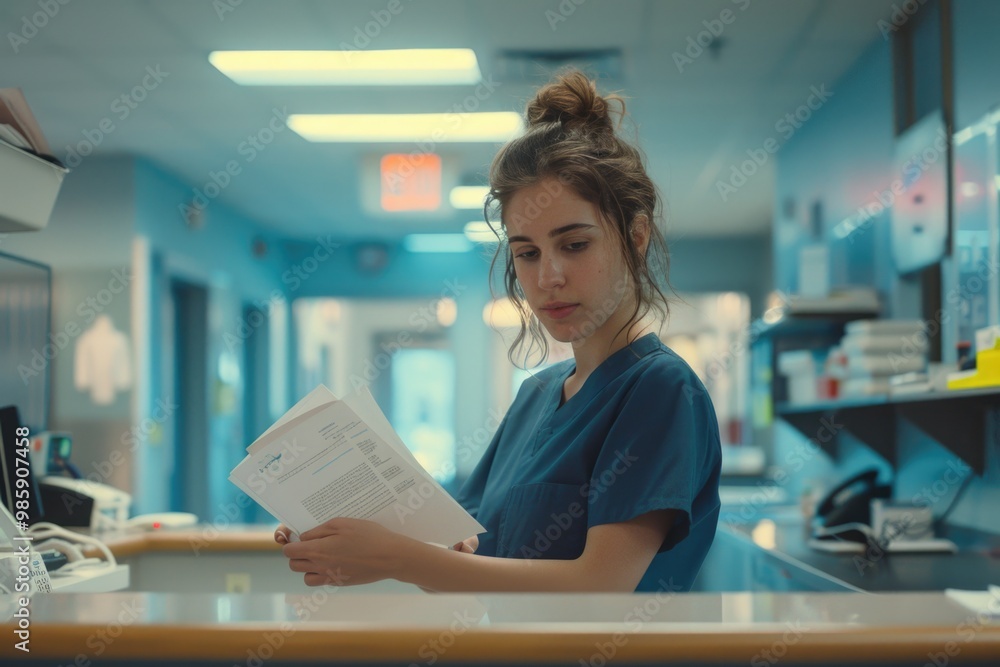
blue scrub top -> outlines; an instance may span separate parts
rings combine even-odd
[[[576,370],[573,359],[557,363],[525,381],[479,463],[455,497],[485,528],[477,554],[516,558],[574,559],[583,553],[588,527],[624,521],[657,509],[676,509],[679,515],[635,591],[689,591],[714,537],[718,521],[721,450],[717,418],[706,388],[686,362],[651,333],[611,355],[594,370],[577,393],[560,406],[564,381]]]

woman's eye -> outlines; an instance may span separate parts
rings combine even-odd
[[[584,249],[589,245],[589,241],[582,241],[569,244],[565,247],[572,251],[580,251]]]
[[[527,250],[516,253],[514,256],[516,258],[528,259],[532,259],[537,256],[537,251],[533,250]]]

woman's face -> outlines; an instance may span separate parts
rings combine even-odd
[[[517,190],[504,209],[503,217],[517,279],[533,312],[554,339],[562,342],[581,343],[597,334],[603,341],[612,339],[632,311],[628,275],[619,244],[600,218],[598,207],[583,199],[572,189],[555,178],[547,178],[535,185]]]

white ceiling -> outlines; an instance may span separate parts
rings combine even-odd
[[[446,207],[434,216],[373,215],[362,203],[363,184],[378,178],[368,165],[383,152],[415,149],[405,145],[312,144],[286,129],[250,164],[238,150],[239,144],[265,126],[276,108],[294,112],[443,112],[473,92],[474,87],[394,88],[240,87],[209,65],[208,52],[223,49],[336,49],[355,40],[356,31],[396,1],[402,8],[366,48],[472,47],[483,71],[501,84],[481,110],[522,110],[536,83],[503,78],[497,54],[510,49],[548,50],[621,49],[623,77],[602,84],[603,89],[624,92],[654,179],[666,197],[670,233],[691,236],[764,233],[770,226],[774,182],[773,159],[725,204],[717,194],[714,182],[775,132],[775,121],[804,102],[812,85],[833,85],[872,41],[882,38],[876,23],[890,13],[892,0],[374,0],[78,0],[65,5],[15,53],[8,34],[21,31],[26,18],[40,12],[39,0],[4,0],[0,5],[0,87],[21,86],[58,157],[107,117],[115,124],[96,152],[143,155],[195,187],[236,159],[243,170],[217,198],[284,236],[304,238],[331,231],[344,238],[393,238],[410,231],[458,231],[473,215]],[[679,73],[672,56],[726,8],[736,17],[722,32],[723,47],[717,59],[707,52]],[[497,145],[445,144],[439,153],[462,175],[484,174]],[[111,103],[142,81],[149,66],[169,74],[123,121]],[[550,25],[550,16],[562,7],[567,19]]]

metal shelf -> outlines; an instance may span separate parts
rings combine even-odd
[[[897,418],[903,418],[964,460],[978,474],[984,473],[989,411],[1000,407],[1000,387],[992,388],[883,396],[824,402],[805,405],[779,405],[775,413],[832,456],[837,456],[835,435],[841,430],[847,431],[893,465],[897,464]]]

